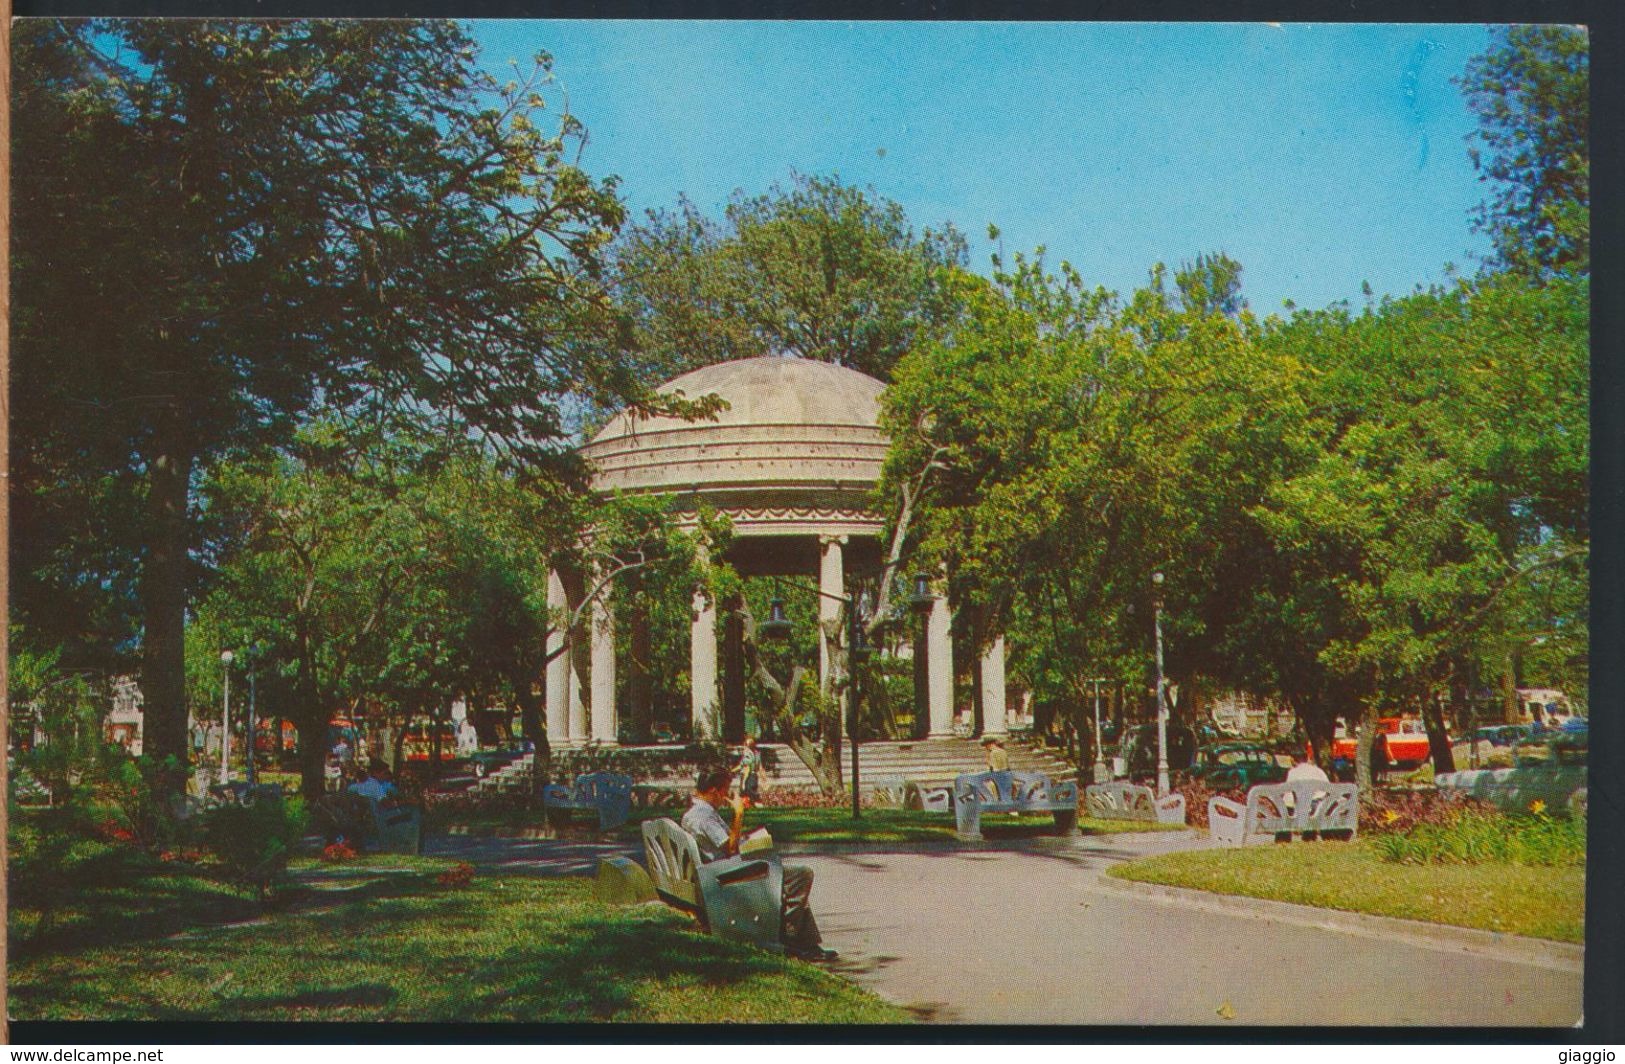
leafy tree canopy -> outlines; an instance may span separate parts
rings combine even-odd
[[[1584,28],[1555,25],[1519,25],[1494,28],[1492,49],[1472,60],[1458,82],[1479,122],[1469,154],[1481,180],[1492,183],[1494,197],[1480,207],[1476,224],[1493,238],[1498,265],[1534,277],[1556,272],[1588,272],[1589,264],[1589,35]]]
[[[614,252],[616,292],[633,323],[633,342],[648,373],[668,376],[715,362],[775,353],[828,361],[886,379],[898,359],[951,317],[954,308],[944,281],[946,268],[964,265],[965,241],[952,227],[916,234],[900,205],[838,179],[799,175],[759,196],[734,195],[720,223],[707,218],[685,199],[675,210],[651,212],[645,223],[631,228]]]

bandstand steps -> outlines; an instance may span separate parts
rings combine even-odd
[[[958,775],[982,770],[986,763],[985,751],[976,739],[947,739],[906,742],[864,742],[860,750],[860,778],[877,785],[910,781],[925,784],[946,784]],[[764,764],[763,785],[772,788],[811,788],[816,785],[812,773],[785,745],[768,743],[762,745]],[[1042,772],[1054,778],[1064,778],[1075,770],[1058,755],[1014,739],[1006,744],[1012,769]],[[501,791],[525,787],[532,771],[534,754],[511,763],[475,785],[478,791]],[[672,765],[668,771],[650,772],[638,782],[679,787],[693,785],[693,765]],[[843,771],[849,764],[850,750],[843,750]]]

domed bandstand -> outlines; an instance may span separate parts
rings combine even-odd
[[[889,440],[878,424],[883,383],[862,373],[829,364],[789,357],[761,357],[713,365],[679,376],[658,389],[695,398],[715,393],[728,403],[715,420],[690,422],[667,417],[635,418],[618,414],[581,451],[594,464],[594,486],[598,491],[671,496],[679,523],[693,528],[703,505],[730,518],[735,534],[726,559],[744,575],[817,576],[821,621],[838,617],[849,573],[879,569],[884,518],[870,507]],[[547,735],[553,744],[616,743],[619,730],[613,609],[606,598],[594,605],[589,654],[561,654],[549,667],[546,688]],[[738,742],[744,730],[743,680],[724,685],[718,659],[738,659],[738,631],[719,632],[719,606],[701,589],[693,592],[690,663],[692,735]],[[953,736],[951,604],[939,597],[931,604],[925,624],[927,739]],[[987,649],[980,664],[984,735],[1007,732],[1003,638]],[[556,607],[577,604],[584,595],[581,583],[552,575],[549,602]],[[820,645],[820,679],[830,669],[831,646]]]

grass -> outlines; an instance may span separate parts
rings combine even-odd
[[[746,811],[746,831],[765,826],[781,848],[796,843],[882,844],[913,843],[952,843],[958,841],[954,817],[947,813],[894,809],[865,809],[861,820],[853,821],[849,807],[758,807]],[[1053,820],[1047,813],[1023,817],[992,813],[981,818],[982,833],[989,839],[1042,837],[1054,835]],[[1179,829],[1175,826],[1128,821],[1080,819],[1079,826],[1085,835]],[[680,819],[682,810],[635,810],[631,821],[617,833],[628,840],[640,838],[640,825],[644,820],[666,817]],[[507,811],[491,815],[481,826],[515,827],[542,823],[540,815],[533,812],[523,816]],[[591,831],[589,820],[577,817],[566,830]],[[455,822],[470,823],[477,819],[469,816]]]
[[[660,905],[615,910],[595,902],[588,880],[476,874],[468,887],[447,887],[436,881],[449,862],[429,858],[367,857],[341,866],[301,865],[292,907],[250,922],[221,926],[217,897],[177,876],[146,875],[97,891],[75,903],[87,912],[72,943],[58,940],[10,957],[10,1007],[16,1019],[541,1021],[860,1023],[909,1021],[908,1014],[825,970],[697,933],[689,919]],[[154,924],[149,914],[162,911],[171,916]]]
[[[1316,842],[1181,852],[1135,861],[1112,868],[1107,874],[1124,879],[1238,895],[1570,942],[1584,941],[1584,867],[1533,867],[1500,862],[1469,864],[1400,864],[1384,860],[1371,839],[1352,843]]]

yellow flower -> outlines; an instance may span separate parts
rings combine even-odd
[[[1392,823],[1396,821],[1400,818],[1398,813],[1391,809],[1384,811],[1384,819],[1386,823]]]
[[[1543,800],[1537,799],[1530,804],[1530,811],[1535,814],[1540,814],[1544,812],[1546,808],[1546,804]]]

